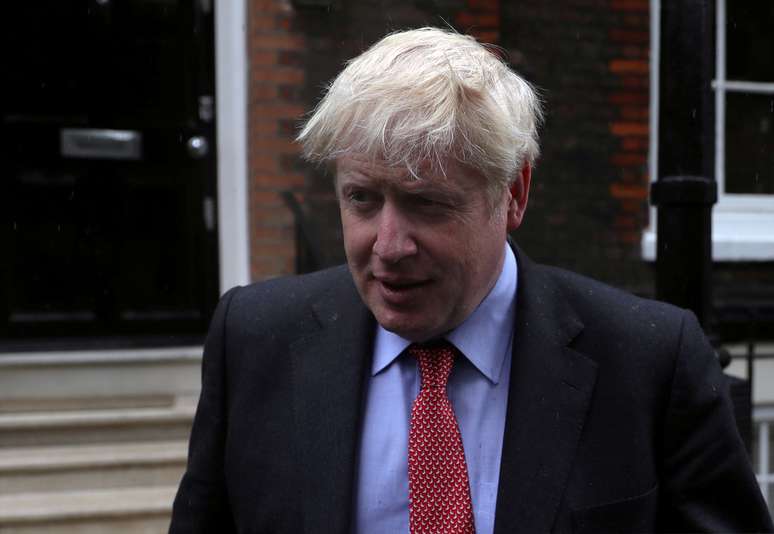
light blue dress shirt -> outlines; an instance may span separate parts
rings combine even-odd
[[[456,359],[447,388],[459,425],[468,469],[477,534],[488,534],[493,532],[511,364],[512,340],[516,306],[517,264],[511,248],[506,244],[502,271],[494,287],[482,302],[464,322],[446,336],[466,357]],[[355,528],[358,533],[404,533],[409,531],[408,474],[407,460],[410,413],[413,402],[419,391],[420,381],[416,360],[401,354],[410,342],[378,326],[376,333],[373,364],[367,390],[360,447],[355,514]]]

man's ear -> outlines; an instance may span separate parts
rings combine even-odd
[[[516,230],[522,223],[528,200],[531,177],[531,165],[525,162],[520,172],[510,188],[510,197],[508,206],[507,223],[507,227],[508,231]]]

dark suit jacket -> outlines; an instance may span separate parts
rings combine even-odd
[[[519,282],[513,358],[495,523],[496,533],[525,532],[772,531],[772,525],[735,426],[719,366],[693,315],[675,307],[638,298],[562,270],[536,265],[519,253]],[[352,522],[360,420],[375,328],[374,319],[360,299],[345,266],[309,275],[275,280],[229,291],[218,306],[205,347],[202,391],[191,437],[188,466],[174,504],[171,532],[349,532]]]

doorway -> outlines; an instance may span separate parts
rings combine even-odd
[[[178,344],[201,339],[218,296],[218,276],[213,15],[210,0],[49,0],[32,3],[15,1],[6,7],[2,27],[4,78],[0,102],[0,327],[0,350],[110,346]]]

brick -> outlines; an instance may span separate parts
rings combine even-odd
[[[277,207],[286,205],[279,192],[289,189],[282,182],[281,178],[277,184],[280,187],[266,187],[259,184],[253,183],[249,194],[251,205],[258,206],[273,206]]]
[[[626,29],[615,28],[610,30],[608,34],[611,41],[618,43],[647,44],[649,44],[650,40],[649,32],[645,31],[628,30]]]
[[[610,184],[610,192],[611,196],[617,199],[644,200],[648,198],[648,192],[646,187],[639,185],[625,185],[616,183]]]
[[[289,153],[285,154],[279,154],[278,161],[279,159],[279,168],[281,169],[281,173],[288,174],[303,174],[309,171],[307,164],[301,159],[300,154],[292,154]]]
[[[627,122],[615,122],[610,125],[610,130],[614,135],[621,136],[628,136],[632,135],[637,136],[649,136],[649,126],[647,123]]]
[[[610,159],[612,164],[616,166],[642,166],[646,164],[646,154],[626,152],[628,153],[618,153],[613,155]]]
[[[278,54],[274,51],[268,51],[261,50],[250,53],[250,65],[254,67],[257,66],[271,66],[277,64],[278,60]]]
[[[305,77],[304,71],[298,68],[286,67],[274,67],[272,68],[262,67],[251,68],[251,77],[252,81],[259,83],[301,84]]]
[[[255,103],[262,100],[273,100],[277,98],[278,94],[278,87],[274,84],[264,82],[256,83],[254,80],[249,87],[250,103]]]
[[[249,169],[251,173],[261,172],[276,173],[279,168],[279,163],[276,158],[271,155],[264,153],[255,153],[251,152],[249,156]]]
[[[262,252],[271,256],[291,257],[295,257],[295,249],[296,245],[294,240],[289,240],[270,240],[263,242],[254,240],[254,242]]]
[[[269,228],[281,228],[293,224],[293,216],[289,209],[283,204],[279,204],[275,206],[270,206],[262,205],[256,208],[251,208],[250,213],[251,221],[257,226],[261,226]]]
[[[500,0],[468,0],[467,4],[469,8],[473,9],[490,10],[499,10]]]
[[[631,75],[629,76],[622,76],[619,80],[619,84],[623,87],[629,89],[636,89],[649,90],[650,83],[648,77],[644,75]]]
[[[649,17],[637,14],[627,14],[621,17],[622,26],[628,26],[634,28],[644,28],[648,27],[649,23]]]
[[[300,153],[300,145],[299,145],[290,139],[277,137],[265,137],[261,138],[253,139],[252,150],[253,153],[258,154],[265,152],[277,155],[282,154],[295,154]]]
[[[289,0],[250,0],[249,8],[251,13],[286,13],[291,11],[292,7]]]
[[[283,275],[290,274],[293,272],[291,268],[288,268],[288,262],[283,258],[274,258],[265,253],[251,261],[251,276],[253,281],[260,281]]]
[[[486,43],[496,44],[500,41],[500,36],[499,31],[471,31],[470,34],[476,38],[479,42]]]
[[[297,120],[280,119],[275,122],[276,126],[278,135],[282,137],[291,138],[295,138],[298,133],[300,132],[301,122]]]
[[[628,91],[629,92],[619,92],[611,93],[608,97],[608,101],[612,104],[616,105],[620,104],[624,105],[629,104],[641,104],[646,105],[648,102],[648,93]]]
[[[650,6],[650,0],[611,0],[610,5],[611,9],[617,11],[626,11],[649,12]]]
[[[626,58],[641,59],[647,60],[649,57],[649,48],[645,46],[634,44],[624,44],[620,49],[620,55]]]
[[[268,15],[264,12],[259,12],[252,15],[249,20],[249,35],[252,35],[258,32],[277,29],[277,21],[275,17],[271,15]]]
[[[647,204],[644,199],[638,198],[630,197],[628,198],[623,198],[619,199],[621,212],[633,215],[642,215],[643,209],[647,210]],[[648,189],[644,184],[643,186],[647,199]]]
[[[609,70],[614,73],[632,73],[645,74],[649,73],[649,65],[648,61],[638,60],[625,60],[617,59],[609,62]]]
[[[620,176],[618,182],[626,185],[640,185],[648,183],[648,177],[646,173],[641,171],[634,171],[630,169],[621,169]]]
[[[304,53],[294,50],[281,50],[278,54],[278,63],[284,66],[299,67],[303,67],[305,58]]]
[[[626,121],[636,121],[638,122],[646,120],[649,118],[649,108],[641,106],[623,106],[618,109],[620,117]]]
[[[619,238],[623,243],[631,245],[636,245],[640,243],[641,237],[641,233],[638,229],[637,231],[622,231],[617,233]]]
[[[289,31],[295,29],[295,17],[292,16],[292,14],[288,14],[284,15],[278,16],[276,20],[277,28],[282,30]]]
[[[614,219],[613,225],[617,228],[622,229],[633,230],[637,228],[637,220],[629,215],[617,215]]]
[[[467,11],[463,11],[458,14],[455,19],[456,24],[466,29],[469,27],[490,28],[499,28],[500,20],[499,13],[474,13]]]
[[[304,87],[300,85],[283,84],[283,85],[278,86],[278,97],[287,103],[291,103],[295,102],[300,103],[305,103],[305,98]]]
[[[280,241],[294,238],[294,228],[289,226],[287,227],[276,227],[254,226],[251,231],[254,243],[263,243],[273,241]]]
[[[642,137],[627,137],[622,139],[621,144],[621,148],[625,151],[644,151],[648,149],[649,145],[649,136],[644,136]]]
[[[250,114],[255,114],[255,116],[266,118],[279,118],[286,119],[301,118],[306,111],[304,106],[294,104],[274,103],[268,103],[260,102],[253,106]]]
[[[249,126],[249,131],[252,136],[263,137],[268,136],[275,137],[278,133],[278,122],[273,120],[257,120],[255,121],[250,121]]]
[[[291,34],[277,33],[279,34],[262,34],[254,35],[250,40],[250,47],[251,53],[257,50],[303,50],[305,41],[303,36]]]
[[[283,190],[293,187],[306,185],[306,176],[302,174],[281,173],[283,174],[258,174],[254,176],[252,181],[256,186],[265,187],[271,187]]]

